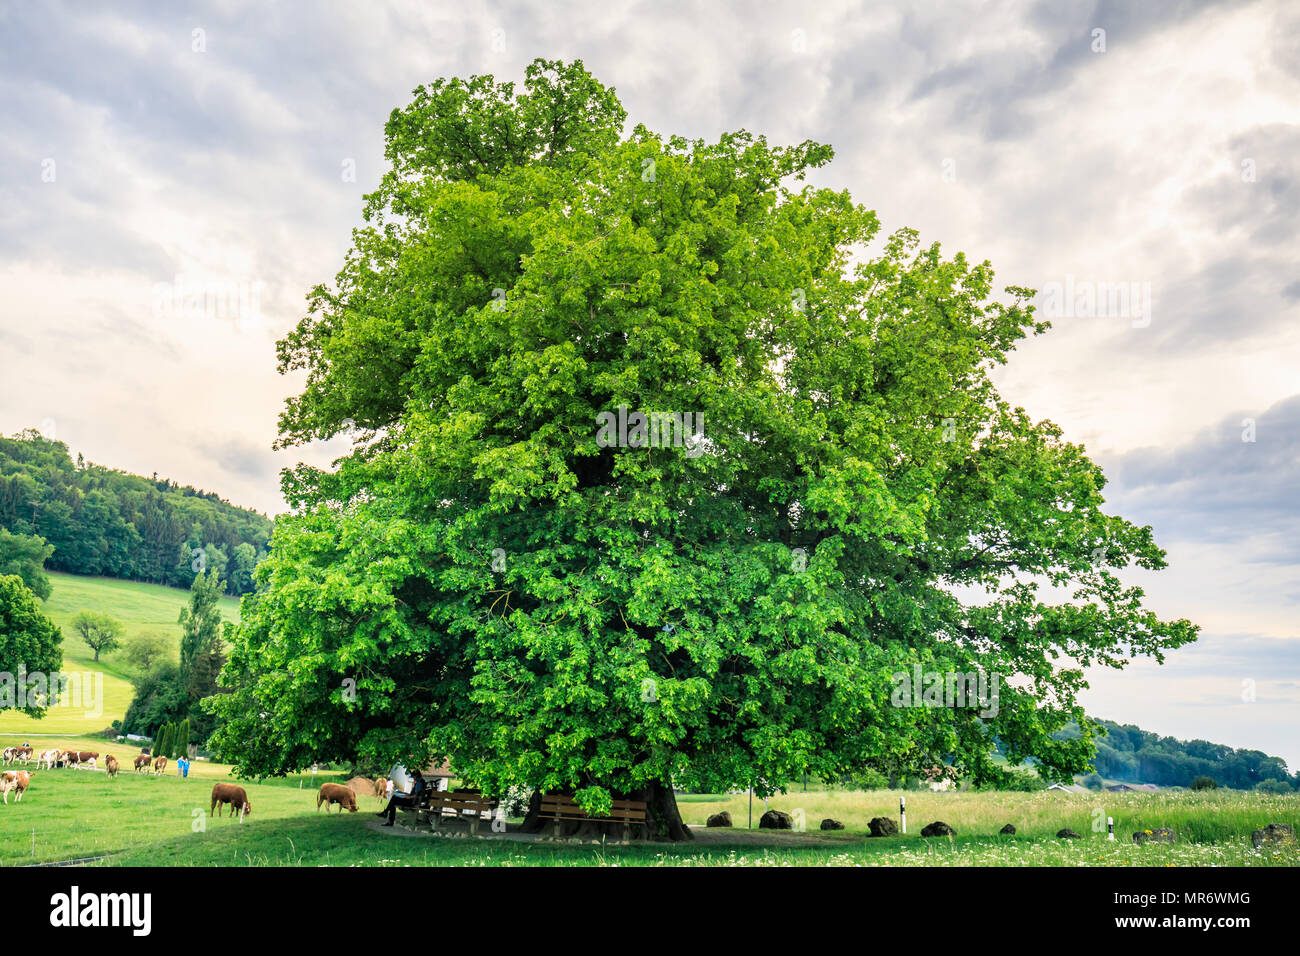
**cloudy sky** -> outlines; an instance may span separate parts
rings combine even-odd
[[[904,226],[995,266],[1004,283],[1037,287],[1055,328],[1022,348],[998,378],[1007,397],[1059,425],[1107,468],[1114,510],[1155,528],[1172,567],[1142,580],[1158,613],[1201,623],[1203,639],[1158,666],[1097,673],[1087,699],[1091,713],[1168,734],[1265,749],[1300,769],[1300,397],[1300,7],[1277,2],[884,3],[643,3],[603,0],[592,4],[380,3],[144,5],[0,3],[0,431],[39,427],[102,465],[178,479],[272,514],[282,509],[277,470],[300,459],[325,464],[341,447],[271,452],[280,405],[300,382],[276,374],[273,344],[301,315],[306,290],[338,271],[364,194],[382,174],[382,122],[418,85],[441,76],[486,73],[518,81],[531,58],[579,58],[619,94],[633,122],[697,138],[744,126],[779,142],[812,138],[834,145],[838,157],[816,182],[848,188],[891,229]],[[229,295],[225,316],[185,307],[193,289]]]

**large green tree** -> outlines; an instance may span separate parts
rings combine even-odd
[[[62,664],[61,631],[43,612],[38,598],[18,575],[0,575],[0,710],[17,709],[35,717],[43,716],[49,703],[49,695],[57,687],[58,673]],[[37,685],[32,682],[33,675],[40,681]]]
[[[1164,566],[1150,531],[1103,511],[1103,474],[1058,428],[1002,401],[989,376],[1024,335],[1043,332],[1023,287],[995,296],[990,266],[943,255],[905,229],[879,242],[877,217],[841,191],[804,185],[805,174],[833,157],[826,145],[775,146],[742,130],[709,143],[626,128],[622,105],[579,64],[534,62],[521,89],[485,76],[424,86],[386,125],[388,172],[366,202],[366,219],[335,282],[312,292],[309,315],[278,345],[282,371],[306,370],[306,385],[280,419],[284,446],[350,433],[355,447],[331,472],[300,466],[283,477],[293,514],[278,521],[225,671],[218,744],[246,775],[290,772],[321,759],[449,759],[459,772],[493,794],[513,785],[569,791],[594,812],[620,794],[648,800],[655,835],[685,839],[671,787],[770,789],[798,776],[929,770],[940,764],[987,782],[1001,775],[993,750],[1061,776],[1088,766],[1093,728],[1077,703],[1084,665],[1121,665],[1194,640],[1192,624],[1159,620],[1118,574],[1127,565]],[[929,673],[982,673],[1002,679],[996,706],[907,706],[894,692],[916,664]],[[635,413],[687,414],[689,440],[647,436]],[[1083,734],[1057,739],[1070,719]]]

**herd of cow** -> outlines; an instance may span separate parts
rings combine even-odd
[[[68,766],[96,770],[100,756],[98,752],[49,749],[36,754],[31,746],[11,746],[3,749],[3,765],[29,764],[35,758],[38,769]],[[318,791],[317,810],[323,805],[329,810],[337,804],[340,813],[346,810],[357,813],[356,796],[357,792],[369,792],[381,800],[388,794],[388,781],[382,778],[374,781],[361,777],[353,777],[347,785],[324,783]],[[232,819],[237,813],[240,823],[252,810],[245,788],[229,783],[216,783],[212,788],[210,812],[220,816],[228,805]],[[16,802],[20,802],[31,780],[31,773],[25,770],[7,770],[0,774],[0,788],[5,806],[11,791],[16,792]],[[166,771],[167,758],[143,752],[134,758],[134,770],[160,775]],[[110,777],[116,777],[120,763],[113,754],[104,756],[105,769]]]
[[[49,749],[37,753],[31,746],[11,746],[3,749],[3,765],[22,765],[27,766],[35,759],[37,769],[53,769],[57,767],[72,767],[97,770],[100,756],[99,752]],[[20,802],[31,781],[31,773],[26,770],[7,770],[0,773],[0,792],[3,796],[3,803],[7,805],[10,792],[16,792],[16,802]],[[146,753],[142,753],[134,759],[134,771],[152,772],[157,775],[164,773],[167,765],[167,757],[153,757]],[[115,755],[109,754],[104,757],[104,767],[110,777],[115,777],[119,770],[119,763]]]

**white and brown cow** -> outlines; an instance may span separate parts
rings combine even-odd
[[[163,756],[159,756],[154,760],[153,767],[154,772],[156,775],[160,775],[164,773],[169,759]]]
[[[26,771],[5,771],[0,776],[0,791],[3,795],[3,803],[7,805],[9,792],[12,790],[17,792],[16,802],[20,802],[30,782],[31,774]]]
[[[61,751],[57,749],[47,749],[40,753],[37,760],[37,769],[53,769],[60,760],[61,756]]]

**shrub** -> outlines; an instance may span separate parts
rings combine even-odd
[[[1206,776],[1197,776],[1193,782],[1192,789],[1197,791],[1206,790],[1213,790],[1218,789],[1218,784],[1213,778]]]

